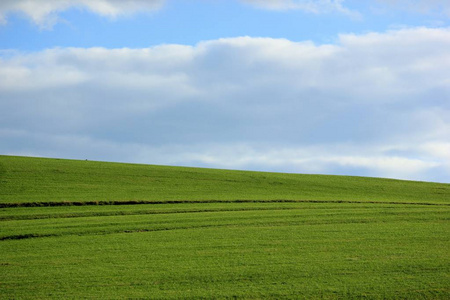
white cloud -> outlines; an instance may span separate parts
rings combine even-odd
[[[296,42],[280,39],[246,37],[206,41],[194,46],[166,45],[144,49],[62,48],[27,54],[9,52],[0,56],[0,152],[12,154],[29,153],[47,156],[265,170],[381,176],[427,180],[450,181],[450,117],[450,29],[414,28],[375,34],[340,36],[339,43],[332,45],[316,45],[310,42]]]
[[[97,0],[93,1],[89,0],[2,0],[0,3],[0,23],[6,23],[6,15],[11,12],[21,12],[42,28],[51,28],[58,20],[58,13],[71,8],[75,8],[86,9],[99,15],[114,18],[118,16],[130,14],[138,12],[155,10],[160,8],[166,0]]]

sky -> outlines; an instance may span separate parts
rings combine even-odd
[[[450,183],[450,3],[446,0],[86,0],[1,0],[0,5],[0,154],[262,171],[382,177]]]

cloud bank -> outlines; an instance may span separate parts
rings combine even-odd
[[[165,45],[143,49],[60,48],[34,53],[1,52],[0,58],[0,149],[3,154],[15,154],[180,165],[260,170],[377,176],[423,180],[450,181],[450,29],[416,28],[363,35],[341,35],[337,44],[324,45],[280,39],[243,37],[205,41],[194,46]]]

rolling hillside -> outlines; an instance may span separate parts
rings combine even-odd
[[[0,287],[0,299],[301,299],[449,299],[450,257],[450,184],[355,177],[267,173],[37,158],[0,156]]]
[[[290,200],[302,201],[309,200],[334,201],[431,203],[450,203],[450,184],[394,180],[390,179],[341,176],[311,175],[257,172],[162,166],[71,160],[4,156],[0,156],[0,204],[27,203],[66,202],[120,201],[162,202],[167,201],[224,201],[247,200],[261,201]]]

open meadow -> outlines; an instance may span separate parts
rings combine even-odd
[[[51,159],[0,156],[0,299],[73,298],[112,299],[135,298],[184,298],[299,299],[450,299],[450,184],[356,177],[252,172]]]

